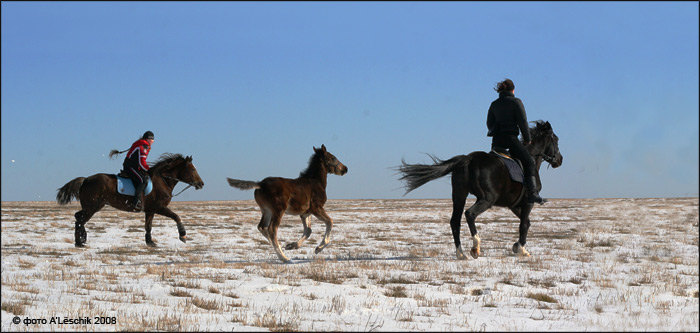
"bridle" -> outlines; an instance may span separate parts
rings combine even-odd
[[[549,155],[542,153],[534,156],[535,158],[538,157],[542,157],[544,161],[549,162],[547,163],[551,164],[554,162],[555,158],[554,156]]]
[[[164,175],[160,175],[161,177],[171,179],[176,181],[176,186],[177,182],[182,182],[187,184],[189,185],[175,195],[172,195],[172,197],[177,196],[194,185],[188,183],[174,177],[172,177]]]
[[[551,165],[555,160],[556,159],[555,156],[547,154],[543,152],[544,153],[540,153],[533,155],[533,158],[542,157],[543,160],[547,162]]]

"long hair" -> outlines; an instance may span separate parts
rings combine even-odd
[[[111,159],[115,158],[113,157],[115,156],[128,151],[131,148],[122,151],[119,151],[116,149],[111,150],[109,154],[109,158]]]
[[[504,91],[510,91],[514,90],[515,87],[513,81],[507,78],[506,79],[502,81],[497,83],[495,88],[493,89],[500,93]]]

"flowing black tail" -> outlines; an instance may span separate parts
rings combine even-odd
[[[257,182],[240,180],[228,178],[227,179],[230,186],[235,187],[242,190],[256,189],[260,188],[260,184]]]
[[[65,205],[69,203],[72,198],[79,199],[78,194],[79,196],[79,191],[82,184],[86,177],[77,177],[69,182],[59,189],[57,194],[56,199],[60,205]]]
[[[404,175],[399,179],[405,182],[406,191],[404,195],[428,182],[444,176],[450,173],[459,167],[466,167],[471,157],[464,155],[459,155],[447,160],[442,160],[432,155],[428,154],[434,163],[433,165],[415,164],[407,164],[402,158],[402,165],[396,169]]]

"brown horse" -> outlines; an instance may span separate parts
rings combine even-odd
[[[322,145],[320,149],[314,148],[315,154],[311,157],[308,168],[295,179],[268,177],[259,182],[247,181],[226,178],[231,186],[244,190],[255,189],[254,197],[262,212],[262,217],[258,225],[258,229],[273,246],[280,260],[286,263],[290,262],[280,247],[277,237],[277,231],[285,212],[294,215],[300,216],[304,229],[302,237],[296,242],[288,243],[284,248],[288,250],[296,249],[311,235],[309,220],[311,214],[326,224],[325,234],[321,242],[315,250],[316,255],[328,245],[333,222],[323,208],[327,198],[326,194],[327,174],[345,175],[349,169],[344,165]]]
[[[192,162],[192,156],[184,157],[179,154],[170,154],[166,153],[147,171],[153,183],[153,191],[144,197],[145,228],[146,232],[145,237],[148,246],[157,246],[151,237],[151,227],[154,214],[158,214],[171,218],[176,222],[180,241],[186,242],[186,232],[179,216],[166,207],[172,199],[172,192],[177,183],[181,181],[201,190],[204,184]],[[114,174],[99,173],[88,177],[78,177],[69,182],[59,189],[56,198],[59,204],[64,205],[69,203],[72,198],[79,199],[82,209],[75,214],[75,247],[83,247],[88,237],[84,226],[87,221],[107,204],[119,210],[132,212],[131,207],[128,202],[131,196],[117,193],[117,180]]]

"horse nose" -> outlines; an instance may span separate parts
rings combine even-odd
[[[345,175],[348,171],[348,167],[346,166],[344,166],[342,170],[342,174],[340,175]]]

